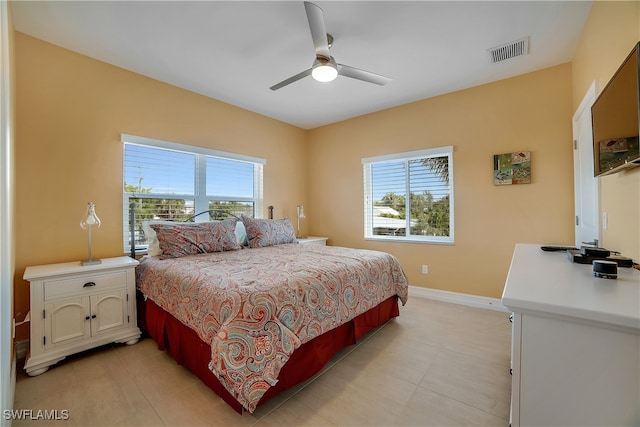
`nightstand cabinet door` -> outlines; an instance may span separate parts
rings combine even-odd
[[[44,349],[48,350],[58,346],[70,345],[90,337],[91,331],[86,317],[89,311],[89,297],[82,297],[78,298],[66,299],[45,304],[44,315],[44,323],[45,333],[43,339]]]
[[[110,332],[116,329],[126,327],[127,325],[127,295],[126,290],[122,289],[117,291],[115,290],[107,293],[95,295],[91,297],[91,317],[90,321],[91,325],[91,335],[96,336]]]

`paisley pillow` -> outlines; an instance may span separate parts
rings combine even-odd
[[[161,255],[162,251],[160,248],[158,239],[155,231],[151,228],[151,224],[176,224],[176,221],[162,220],[144,220],[142,223],[142,227],[143,231],[148,247],[148,255],[153,256]]]
[[[290,218],[278,219],[257,219],[242,215],[241,218],[246,230],[247,236],[249,243],[249,247],[253,248],[269,246],[296,242],[295,232],[292,224]]]
[[[202,253],[210,253],[242,249],[237,242],[235,234],[235,226],[237,219],[233,218],[227,220],[221,221],[198,223],[152,224],[149,225],[156,233],[162,253],[161,256],[165,258],[173,258]]]

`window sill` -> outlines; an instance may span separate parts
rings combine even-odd
[[[428,240],[416,238],[397,237],[381,236],[369,236],[364,238],[367,241],[391,242],[398,243],[423,244],[448,245],[455,245],[455,241],[451,240]]]

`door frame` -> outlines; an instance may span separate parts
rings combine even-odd
[[[582,223],[581,214],[587,209],[594,209],[597,224],[596,231],[596,238],[598,242],[598,246],[601,246],[601,233],[602,235],[600,216],[600,183],[598,179],[594,177],[594,188],[588,190],[594,192],[594,206],[585,206],[583,202],[583,196],[584,192],[580,172],[580,166],[584,167],[580,161],[580,154],[581,150],[588,150],[591,154],[593,151],[593,138],[591,137],[586,141],[579,141],[579,134],[578,121],[584,113],[590,114],[590,109],[597,97],[597,80],[593,80],[590,86],[586,92],[572,119],[573,142],[574,148],[573,154],[574,162],[574,211],[575,215],[574,228],[574,236],[575,244],[578,248],[583,244],[583,240],[580,236],[580,228]],[[591,156],[590,170],[586,171],[589,175],[593,173],[593,160]]]

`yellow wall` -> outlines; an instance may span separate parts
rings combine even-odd
[[[382,111],[310,131],[310,200],[311,234],[327,235],[331,244],[389,251],[398,257],[412,285],[497,298],[501,296],[515,242],[535,242],[569,244],[573,242],[573,173],[571,116],[571,66],[565,64],[540,71]],[[361,158],[448,145],[454,145],[455,245],[374,242],[363,240],[363,176]],[[501,186],[493,185],[493,155],[516,151],[532,151],[532,184]],[[421,275],[421,264],[429,264],[429,275]]]
[[[573,63],[573,106],[576,110],[592,81],[596,79],[599,94],[635,45],[640,39],[640,1],[626,1],[624,2],[595,2],[584,28]],[[600,186],[600,211],[608,214],[608,228],[601,230],[602,246],[619,251],[625,256],[640,260],[640,167],[631,170],[599,178]]]
[[[20,320],[29,309],[28,283],[22,280],[24,269],[29,265],[85,259],[87,255],[87,235],[78,225],[89,201],[94,201],[103,226],[93,233],[93,253],[96,258],[123,255],[122,228],[122,145],[119,134],[124,133],[200,146],[265,158],[264,179],[265,206],[274,205],[274,216],[292,216],[298,203],[307,203],[306,131],[224,103],[156,81],[63,49],[20,33],[15,33],[17,118],[16,147],[16,236],[15,313]],[[17,338],[24,338],[29,329],[21,328]]]

